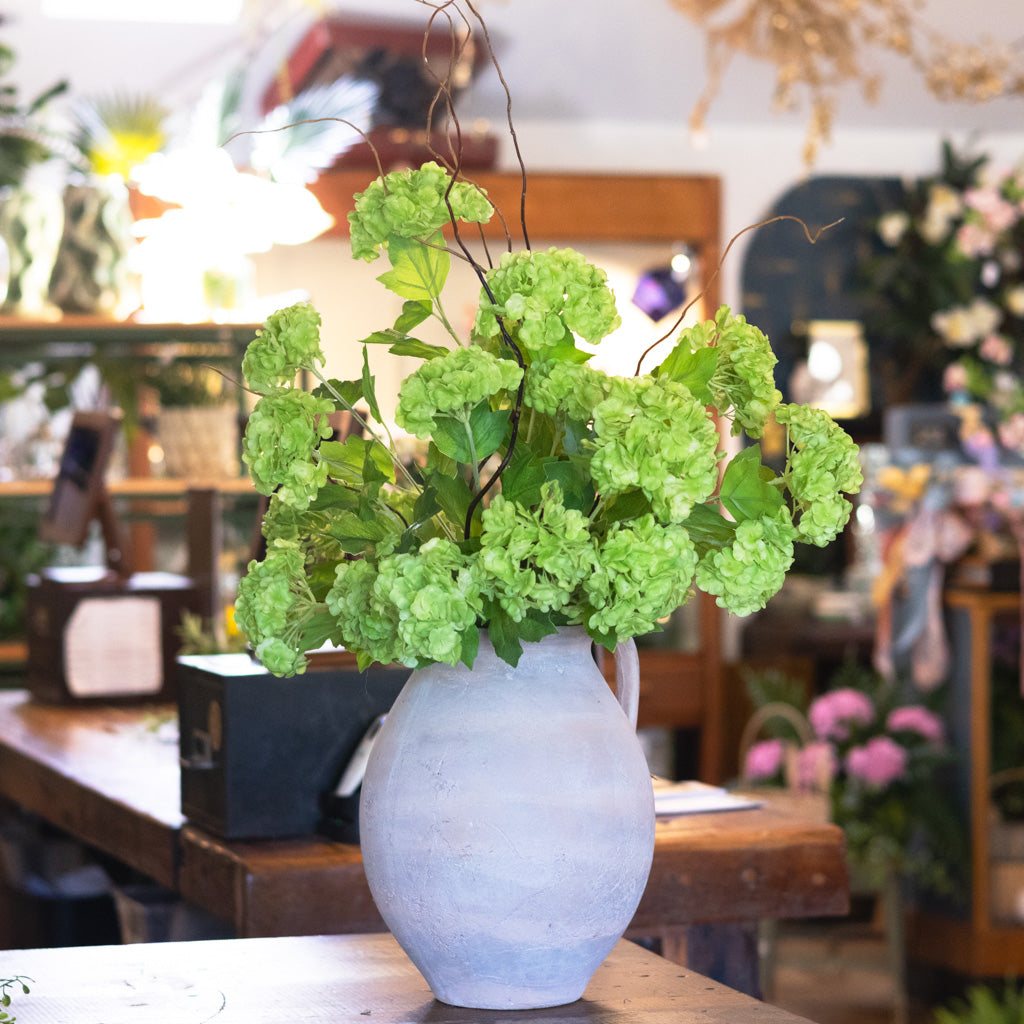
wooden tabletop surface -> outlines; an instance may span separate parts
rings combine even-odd
[[[802,1019],[741,994],[623,940],[596,973],[581,1000],[562,1007],[528,1011],[485,1011],[454,1008],[434,1000],[424,980],[389,935],[354,936],[248,939],[0,952],[0,976],[26,975],[32,978],[30,995],[15,993],[11,1009],[24,1024],[204,1024],[259,1024],[284,1021],[308,1024],[499,1024],[586,1024],[707,1024],[718,1020],[736,1024],[800,1024]]]
[[[384,928],[368,892],[359,848],[315,836],[290,840],[226,841],[184,822],[181,812],[174,708],[64,707],[37,704],[23,691],[0,691],[0,795],[128,864],[224,920],[233,922],[240,937],[376,931]],[[649,882],[630,933],[657,934],[664,928],[703,922],[837,915],[848,910],[848,877],[842,831],[834,826],[787,813],[770,805],[754,809],[658,818],[655,855]]]

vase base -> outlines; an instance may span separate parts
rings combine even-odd
[[[421,955],[413,956],[433,993],[438,1000],[448,1005],[479,1010],[524,1010],[567,1005],[580,999],[592,976],[613,946],[618,936],[597,938],[574,944],[569,938],[564,945],[541,942],[504,943],[481,933],[477,942],[461,942],[462,949],[450,948],[448,957],[437,958],[435,948],[425,962]]]

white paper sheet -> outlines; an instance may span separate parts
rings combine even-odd
[[[757,807],[761,805],[760,801],[745,795],[731,792],[723,788],[695,781],[672,782],[661,779],[653,779],[656,815],[674,815],[717,812]]]

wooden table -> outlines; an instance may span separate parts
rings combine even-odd
[[[292,840],[224,841],[187,823],[181,816],[177,748],[156,726],[173,718],[173,707],[149,709],[45,706],[31,701],[25,691],[0,691],[0,795],[179,892],[186,900],[233,924],[239,937],[375,932],[385,929],[368,890],[359,848],[315,836]],[[765,806],[756,809],[658,819],[652,874],[628,934],[660,937],[667,956],[680,959],[689,930],[693,967],[693,926],[724,928],[761,919],[840,915],[848,910],[848,879],[842,830]],[[730,976],[736,987],[754,990]]]
[[[512,1021],[534,1024],[692,1024],[718,1020],[736,1024],[802,1024],[802,1019],[737,992],[622,940],[595,974],[580,1001],[561,1007],[529,1011],[486,1011],[455,1008],[434,1000],[425,982],[389,935],[249,939],[0,952],[0,977],[21,974],[32,977],[30,995],[14,994],[12,1008],[19,1020],[41,1024],[167,1024],[203,1024],[257,1024],[282,1021],[333,1024],[366,1021],[370,1024],[508,1024]]]

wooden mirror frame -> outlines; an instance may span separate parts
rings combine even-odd
[[[569,244],[592,241],[631,243],[685,242],[697,249],[704,269],[704,309],[716,310],[719,303],[718,277],[709,278],[720,258],[720,181],[714,176],[672,176],[540,173],[527,176],[525,207],[530,239],[549,244],[553,239]],[[341,170],[324,173],[310,188],[335,222],[325,237],[341,237],[349,234],[347,214],[354,207],[353,195],[364,190],[375,176],[372,170]],[[520,236],[519,219],[523,181],[518,173],[480,173],[471,176],[503,215],[513,238]],[[491,239],[504,237],[502,222],[496,216],[484,229],[485,236]]]

